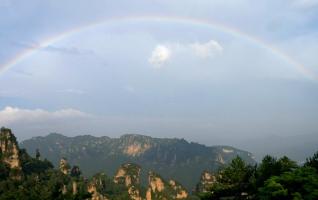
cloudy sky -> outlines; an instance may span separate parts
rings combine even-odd
[[[66,135],[88,134],[117,137],[127,133],[137,133],[160,137],[180,137],[207,144],[234,144],[238,140],[255,139],[274,135],[287,136],[307,134],[317,134],[318,104],[318,0],[312,0],[161,0],[118,0],[114,1],[84,0],[27,0],[0,0],[0,125],[12,128],[20,140],[57,131]]]

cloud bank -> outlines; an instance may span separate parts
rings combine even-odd
[[[88,114],[75,109],[63,109],[55,111],[52,112],[41,109],[33,109],[35,110],[27,109],[19,109],[21,108],[7,106],[2,110],[0,112],[0,119],[1,125],[4,125],[8,126],[14,123],[36,122],[40,122],[54,120],[62,120],[78,118],[86,118],[91,116]]]

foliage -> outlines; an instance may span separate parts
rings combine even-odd
[[[229,165],[223,169],[221,169],[217,178],[217,183],[212,186],[211,198],[217,199],[223,197],[226,193],[226,196],[244,197],[248,195],[253,188],[253,184],[255,181],[254,174],[255,176],[255,167],[246,164],[240,157],[235,157]],[[208,198],[207,196],[203,198]]]
[[[25,149],[21,149],[19,154],[20,156],[21,163],[22,167],[22,170],[25,175],[29,175],[33,173],[42,173],[49,169],[51,169],[53,168],[53,164],[49,161],[45,159],[43,161],[38,159],[33,158],[26,153]]]
[[[253,199],[270,200],[275,199],[279,200],[300,199],[318,199],[318,181],[317,164],[318,152],[312,157],[307,159],[307,161],[304,166],[298,166],[296,163],[285,156],[279,159],[269,156],[265,156],[261,163],[255,167],[245,164],[243,160],[239,158],[234,159],[228,166],[219,171],[217,183],[215,183],[209,192],[199,194],[200,199]]]
[[[318,152],[317,152],[312,156],[314,157],[307,158],[306,161],[305,166],[308,166],[314,168],[318,171]]]
[[[211,190],[207,192],[197,194],[197,196],[191,196],[187,199],[251,199],[272,200],[307,199],[311,200],[318,199],[318,151],[312,157],[308,158],[304,166],[299,166],[287,157],[283,157],[278,159],[270,156],[265,156],[260,165],[252,165],[246,162],[241,157],[236,157],[224,167],[220,168],[216,176],[216,182],[212,184]],[[40,159],[40,152],[36,150],[35,158],[31,157],[24,149],[19,149],[18,155],[21,166],[12,168],[5,161],[6,152],[0,152],[0,200],[31,200],[35,199],[48,200],[77,200],[88,199],[93,195],[88,192],[88,186],[95,186],[98,193],[110,199],[119,200],[125,200],[130,199],[127,188],[124,184],[116,184],[113,179],[108,177],[102,173],[95,176],[88,180],[84,179],[79,166],[73,166],[69,173],[63,174],[60,170],[54,169],[52,163],[45,159]],[[163,180],[165,184],[165,189],[160,192],[156,192],[152,195],[153,199],[172,199],[178,189],[174,188],[180,184],[170,185]],[[132,177],[139,176],[140,167],[138,165],[126,164],[127,170],[127,174]],[[16,142],[14,136],[9,129],[2,128],[0,133],[10,134],[0,139]],[[136,187],[144,197],[146,189],[137,183]],[[153,173],[153,176],[161,178],[158,174]],[[75,184],[76,191],[72,190]],[[67,168],[72,167],[67,164]]]
[[[258,167],[257,172],[257,186],[259,187],[263,186],[264,182],[269,178],[272,176],[277,176],[285,172],[292,171],[292,170],[297,168],[298,167],[296,163],[285,156],[281,158],[278,160],[275,158],[268,155],[264,157],[262,161]]]
[[[77,178],[78,180],[79,176],[80,178],[81,172],[78,166],[73,166],[71,170],[71,174],[70,172],[71,177]]]
[[[302,167],[292,172],[286,172],[279,176],[274,176],[270,178],[266,181],[264,187],[259,188],[259,195],[260,199],[265,199],[263,200],[272,199],[276,199],[280,200],[289,199],[318,199],[318,175],[315,169],[308,167]]]
[[[2,162],[0,162],[0,181],[5,180],[7,178],[8,178],[10,170],[9,166],[6,164]]]

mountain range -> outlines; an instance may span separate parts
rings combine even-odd
[[[220,167],[228,163],[237,156],[239,156],[248,163],[255,163],[253,155],[246,151],[240,150],[230,146],[207,146],[200,144],[187,141],[183,139],[153,138],[148,136],[133,134],[124,135],[118,138],[111,138],[106,136],[100,137],[85,135],[73,137],[69,137],[56,133],[52,133],[43,137],[35,137],[21,142],[20,146],[31,153],[35,153],[37,149],[40,151],[41,155],[51,161],[56,167],[62,158],[67,158],[69,163],[80,166],[84,175],[90,176],[98,172],[104,172],[110,175],[114,175],[119,167],[124,163],[135,163],[141,166],[146,171],[153,170],[160,174],[164,179],[174,179],[183,185],[189,190],[193,190],[198,182],[203,171],[215,171]],[[141,174],[141,183],[146,182],[147,174]]]

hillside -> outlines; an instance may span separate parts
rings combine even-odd
[[[196,143],[190,143],[183,139],[168,139],[154,138],[147,136],[131,134],[129,135],[124,135],[119,138],[99,137],[95,137],[87,135],[72,137],[67,137],[60,134],[53,133],[43,137],[37,137],[21,142],[20,146],[27,149],[28,152],[35,152],[38,148],[42,155],[57,165],[62,157],[68,158],[69,162],[81,166],[81,169],[85,175],[90,176],[98,172],[105,172],[106,174],[113,175],[121,164],[132,162],[142,166],[145,171],[153,170],[160,174],[166,179],[174,179],[182,184],[189,189],[193,189],[200,178],[201,172],[205,170],[214,171],[224,164],[229,163],[232,159],[238,155],[249,163],[253,163],[254,159],[251,153],[227,146],[213,146],[209,147]],[[146,181],[146,175],[142,174],[142,182]]]

